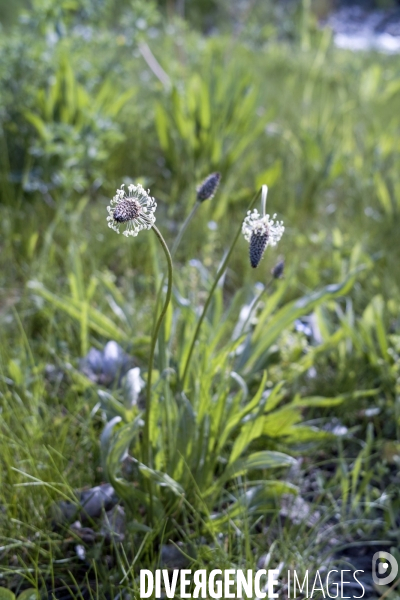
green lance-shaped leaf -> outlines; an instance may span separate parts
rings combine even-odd
[[[40,595],[37,590],[33,588],[29,588],[20,593],[18,597],[18,600],[38,600],[40,599]]]
[[[131,340],[129,332],[125,332],[114,324],[113,321],[104,315],[98,310],[91,306],[87,306],[87,312],[86,314],[88,327],[103,336],[119,341]],[[33,281],[29,283],[29,287],[52,304],[55,307],[62,310],[80,323],[82,322],[82,303],[69,297],[62,297],[51,292],[44,287],[40,282]]]
[[[118,477],[122,459],[123,459],[133,441],[143,426],[143,421],[139,416],[131,423],[122,427],[114,434],[115,427],[121,422],[121,418],[117,416],[108,423],[105,428],[101,437],[101,444],[102,460],[105,472],[109,481],[119,496],[133,508],[137,502],[148,504],[150,499],[142,490]],[[167,488],[175,494],[179,496],[185,493],[183,488],[174,480],[169,475],[153,469],[136,460],[136,464],[139,471],[143,478],[151,481],[161,487]],[[162,514],[162,510],[161,506],[155,506],[158,519]],[[153,496],[153,505],[157,502],[157,498]]]
[[[247,405],[244,409],[228,420],[227,424],[221,434],[218,448],[221,450],[232,433],[242,420],[254,410],[258,409],[256,415],[260,415],[263,411],[267,399],[261,399],[265,388],[267,374],[264,372],[263,376],[258,389],[254,397]],[[248,445],[254,438],[253,436],[258,434],[255,427],[253,428],[248,426],[254,424],[254,418],[242,427],[240,433],[233,446],[229,462],[232,463],[239,457]]]
[[[215,532],[220,532],[222,526],[232,520],[242,517],[246,518],[251,514],[265,514],[265,511],[270,510],[275,506],[277,500],[284,494],[289,494],[298,495],[298,488],[290,483],[277,480],[265,480],[262,484],[251,487],[245,491],[223,512],[213,515],[211,523]]]
[[[2,587],[0,587],[0,600],[15,600],[15,596],[14,593],[7,589]]]
[[[295,459],[288,455],[277,451],[260,451],[252,454],[247,457],[241,458],[237,460],[226,468],[223,474],[214,484],[210,489],[207,495],[214,493],[223,487],[230,479],[244,475],[253,470],[259,470],[286,467],[289,467],[296,463]]]
[[[257,370],[258,364],[263,355],[285,329],[299,317],[310,312],[314,308],[323,302],[339,296],[347,294],[353,286],[357,274],[364,267],[361,267],[351,274],[341,283],[328,285],[319,290],[315,291],[287,304],[283,307],[266,323],[260,319],[258,323],[253,335],[253,351],[248,360],[244,371],[247,373]]]

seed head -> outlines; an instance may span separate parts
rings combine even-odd
[[[133,198],[127,198],[120,201],[115,208],[113,214],[113,219],[119,223],[126,222],[138,218],[142,210],[141,204],[137,199]]]
[[[197,191],[197,200],[200,202],[210,199],[214,196],[220,181],[221,177],[220,173],[216,172],[211,174],[198,186]]]
[[[285,262],[283,259],[280,259],[271,270],[271,273],[274,279],[279,279],[283,277]]]
[[[254,231],[251,235],[249,247],[249,254],[251,267],[254,268],[258,267],[268,243],[269,236],[268,232],[263,233],[260,231]]]
[[[128,186],[128,193],[127,195],[123,184],[111,201],[107,209],[109,215],[107,218],[108,226],[118,233],[120,233],[120,225],[126,223],[126,230],[122,233],[126,236],[130,235],[135,236],[143,229],[150,229],[154,224],[156,219],[155,212],[157,205],[154,199],[149,195],[150,189],[147,193],[140,184],[136,186],[132,184]]]

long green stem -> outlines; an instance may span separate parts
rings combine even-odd
[[[186,230],[191,221],[195,215],[200,204],[197,200],[191,211],[185,220],[182,226],[179,231],[177,236],[170,251],[171,257],[174,257],[179,245]],[[165,274],[164,274],[161,281],[157,294],[155,308],[155,314],[157,314],[165,279]],[[154,322],[152,334],[153,336],[156,323]]]
[[[248,315],[247,316],[245,320],[241,329],[241,332],[237,339],[239,339],[245,332],[247,326],[253,313],[253,312],[261,298],[269,289],[272,286],[274,279],[273,277],[254,299],[251,304]]]
[[[179,231],[177,236],[173,244],[171,251],[172,258],[175,254],[182,238],[188,226],[192,219],[195,215],[199,206],[200,206],[200,202],[196,201],[191,211],[186,218],[182,226]]]
[[[218,271],[209,293],[202,312],[197,324],[196,328],[190,347],[183,373],[181,385],[183,391],[184,389],[193,352],[201,327],[212,299],[213,295],[218,283],[226,269],[228,263],[237,241],[241,233],[242,225],[240,225],[234,238],[227,254]],[[260,190],[258,190],[254,196],[248,208],[250,211],[260,194]]]
[[[171,299],[172,289],[172,275],[173,273],[171,256],[167,245],[162,235],[156,226],[153,226],[152,229],[157,236],[163,248],[167,260],[168,272],[168,282],[166,296],[164,304],[153,331],[151,343],[149,361],[147,381],[146,408],[145,415],[144,438],[144,461],[147,466],[151,467],[150,429],[151,411],[151,398],[152,374],[154,361],[155,349],[160,329]]]

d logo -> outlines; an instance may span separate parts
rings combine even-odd
[[[396,559],[389,552],[381,551],[374,554],[372,561],[372,575],[374,583],[378,585],[386,585],[391,583],[396,578],[398,571],[398,565]]]

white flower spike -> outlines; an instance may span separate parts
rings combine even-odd
[[[121,224],[126,224],[126,229],[122,232],[126,236],[137,236],[140,231],[144,229],[151,229],[156,220],[155,213],[157,206],[156,200],[149,195],[150,189],[147,193],[141,184],[136,185],[130,184],[128,187],[128,195],[124,189],[124,184],[122,184],[120,189],[117,190],[115,195],[107,208],[108,214],[107,221],[110,228],[119,233]]]
[[[265,211],[268,188],[265,184],[262,187],[262,197],[261,201],[262,207],[262,215],[260,215],[257,209],[248,212],[242,226],[242,232],[245,238],[249,243],[250,264],[255,269],[259,264],[268,245],[275,246],[281,238],[285,229],[283,225],[283,221],[275,221],[276,214],[271,218]]]

